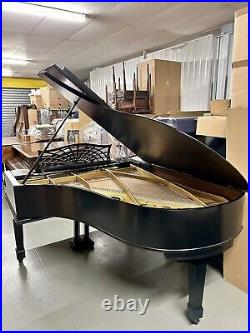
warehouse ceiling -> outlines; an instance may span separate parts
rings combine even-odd
[[[64,65],[84,79],[94,67],[99,67],[141,54],[143,50],[149,51],[161,48],[197,34],[213,29],[225,23],[233,21],[235,9],[244,7],[247,3],[220,2],[210,3],[160,2],[148,3],[110,2],[106,3],[100,2],[60,2],[40,2],[36,4],[51,6],[72,11],[85,13],[87,16],[84,22],[67,22],[54,19],[4,11],[2,16],[3,40],[3,58],[28,59],[28,65],[4,65],[3,69],[12,70],[13,76],[26,77],[34,77],[38,71],[53,63]]]

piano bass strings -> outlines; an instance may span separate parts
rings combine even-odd
[[[30,185],[61,185],[81,188],[87,190],[92,191],[105,196],[135,205],[169,209],[179,209],[205,207],[227,202],[226,198],[216,195],[196,190],[173,183],[136,166],[132,165],[131,166],[122,168],[107,168],[81,173],[71,173],[66,176],[47,176],[43,179],[31,179],[26,183]]]

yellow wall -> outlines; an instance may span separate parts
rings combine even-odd
[[[2,88],[38,88],[47,86],[47,83],[44,81],[40,79],[24,78],[16,78],[6,77],[2,77]]]

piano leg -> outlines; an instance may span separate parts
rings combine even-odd
[[[82,236],[80,236],[80,223],[82,223],[78,221],[74,221],[74,237],[72,241],[71,239],[70,246],[73,251],[88,250],[93,250],[94,248],[94,241],[91,240],[89,236],[89,226],[86,224],[84,224],[84,235]]]
[[[14,220],[13,219],[13,224],[15,237],[16,245],[16,256],[19,263],[23,263],[22,262],[25,257],[25,253],[23,235],[23,225],[21,224],[17,224],[19,223]]]
[[[193,261],[189,263],[189,301],[187,307],[187,316],[191,323],[194,324],[198,324],[201,317],[202,319],[203,315],[203,306],[202,308],[203,295],[205,280],[207,262],[196,260],[198,261]]]

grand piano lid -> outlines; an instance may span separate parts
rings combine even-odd
[[[152,119],[137,115],[117,111],[111,108],[99,97],[78,78],[66,68],[61,68],[56,65],[52,65],[37,74],[72,103],[79,99],[77,107],[96,122],[113,136],[146,162],[194,176],[194,177],[225,186],[241,190],[247,190],[248,187],[247,182],[237,169],[222,157],[211,149],[197,140],[184,133],[180,132],[169,126]]]

